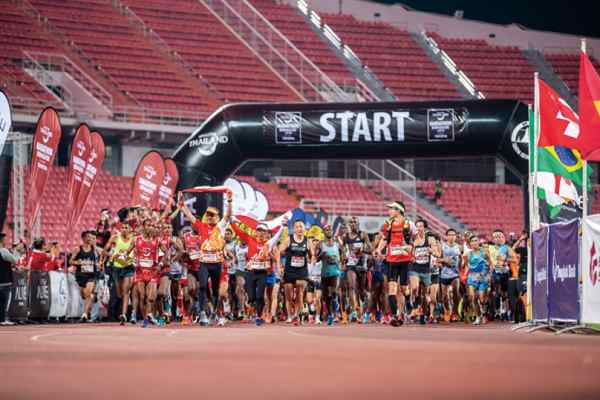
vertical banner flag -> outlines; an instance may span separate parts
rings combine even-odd
[[[32,147],[31,175],[30,180],[31,184],[29,192],[30,218],[27,226],[32,227],[40,207],[41,200],[43,193],[56,153],[57,148],[61,137],[61,129],[59,115],[53,108],[47,107],[41,114],[38,121]]]
[[[550,243],[549,230],[548,226],[543,226],[532,233],[532,254],[533,258],[532,263],[533,268],[532,287],[532,319],[535,321],[548,321],[548,252]]]
[[[581,322],[586,323],[600,323],[600,215],[587,216],[583,220],[583,226],[582,267],[582,301]]]
[[[548,312],[550,320],[567,321],[577,321],[579,318],[579,286],[578,279],[579,247],[579,220],[574,220],[568,223],[558,223],[550,225],[550,233],[551,253],[548,274]]]
[[[28,270],[18,269],[13,271],[13,284],[11,290],[11,300],[9,310],[10,319],[15,320],[26,320],[29,314],[29,302],[30,298],[29,289]]]
[[[41,318],[43,319],[48,318],[50,310],[50,280],[48,272],[36,271],[31,271],[30,282],[31,293],[30,312],[30,316],[33,318]]]
[[[164,160],[164,166],[165,172],[163,181],[159,189],[159,201],[158,199],[159,208],[164,209],[168,204],[170,199],[174,194],[176,190],[177,185],[179,178],[177,167],[175,163],[172,159],[168,158]]]
[[[580,56],[579,85],[579,112],[581,120],[581,138],[580,143],[577,148],[581,151],[584,159],[592,161],[600,161],[600,123],[600,77],[587,55],[583,51]]]
[[[12,118],[10,104],[8,99],[6,95],[0,90],[0,154],[1,156],[4,146],[4,145],[10,131],[12,123]]]
[[[165,164],[161,154],[156,151],[149,151],[142,159],[138,165],[133,182],[132,195],[132,205],[137,206],[144,206],[154,208],[158,207],[159,195],[159,190],[164,181],[165,169]]]
[[[73,213],[70,222],[70,226],[74,227],[78,223],[86,204],[96,182],[98,173],[101,169],[105,156],[105,147],[103,139],[100,133],[96,132],[91,132],[91,150],[88,156],[79,192],[74,204]]]
[[[88,158],[92,149],[91,136],[88,126],[85,124],[81,124],[77,130],[73,140],[69,164],[69,171],[68,204],[68,208],[72,214],[73,213],[73,209],[80,190]]]

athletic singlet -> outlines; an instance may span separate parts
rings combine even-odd
[[[420,239],[415,239],[415,241],[413,244],[413,264],[412,269],[420,273],[430,273],[430,256],[431,254],[429,246],[426,240],[424,238],[422,243],[417,245],[416,241]]]
[[[484,279],[489,267],[487,262],[485,256],[483,249],[481,249],[477,252],[471,251],[468,256],[469,277],[474,280],[480,280]]]
[[[79,273],[86,273],[84,274],[96,273],[98,269],[98,257],[93,247],[92,247],[90,251],[85,251],[81,245],[78,252],[73,259],[76,261],[80,261],[81,265],[76,265],[76,272]]]
[[[509,250],[507,245],[504,244],[499,247],[495,245],[489,247],[490,252],[490,256],[492,260],[494,272],[501,274],[509,273],[508,256],[509,258]],[[498,255],[502,255],[504,257],[504,261],[502,263],[498,263],[497,259]]]
[[[237,267],[236,268],[237,260],[235,253],[235,249],[236,245],[234,241],[225,244],[225,249],[232,255],[232,259],[226,259],[227,266],[227,270],[229,274],[235,274]]]
[[[460,247],[456,242],[451,246],[444,242],[442,245],[442,257],[451,259],[450,265],[446,265],[446,264],[442,267],[441,276],[442,279],[456,279],[459,275],[458,271],[460,263]]]
[[[440,271],[441,259],[431,254],[430,259],[430,271],[432,275],[439,275]]]
[[[344,242],[347,248],[346,252],[347,256],[346,265],[349,267],[363,267],[364,265],[363,261],[364,255],[362,251],[364,247],[364,242],[362,238],[362,232],[359,231],[356,237],[351,238],[349,234],[344,236]]]
[[[301,242],[296,242],[292,235],[290,238],[290,243],[285,253],[286,262],[285,267],[286,269],[293,268],[306,268],[307,266],[308,242],[305,236]]]
[[[321,281],[322,271],[322,262],[320,261],[315,262],[317,263],[313,263],[309,264],[308,268],[309,272],[309,279],[314,282],[319,282]]]
[[[154,268],[156,265],[158,253],[159,243],[158,239],[154,238],[149,240],[145,239],[141,236],[138,236],[135,241],[136,267],[144,269]]]
[[[133,265],[133,259],[130,254],[124,254],[130,247],[135,237],[130,236],[129,240],[125,241],[119,233],[114,243],[112,260],[114,268],[124,268]]]
[[[186,232],[183,236],[184,246],[189,258],[193,262],[199,262],[201,257],[200,244],[201,237],[191,232]]]
[[[338,243],[334,241],[332,245],[328,245],[325,241],[321,243],[321,252],[333,260],[334,261],[326,261],[325,259],[321,260],[322,264],[322,276],[326,278],[340,276],[340,253]]]
[[[211,263],[209,264],[222,263],[224,260],[223,249],[225,245],[225,242],[223,237],[225,229],[225,223],[222,221],[215,225],[209,225],[197,220],[192,226],[195,231],[198,232],[201,238],[201,261],[204,263]]]
[[[401,224],[397,222],[392,223],[390,230],[389,225],[389,221],[386,221],[381,231],[384,239],[387,240],[387,244],[386,261],[394,263],[403,262],[409,262],[412,257],[410,249],[404,236],[405,223]]]
[[[236,245],[235,248],[236,265],[237,271],[244,272],[246,267],[247,260],[248,248],[247,246]]]

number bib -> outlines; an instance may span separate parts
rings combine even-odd
[[[390,255],[393,256],[399,256],[406,255],[407,253],[405,247],[406,246],[398,245],[391,245],[389,249],[390,249]]]
[[[147,259],[140,259],[139,262],[139,266],[142,268],[151,268],[155,265],[154,264],[153,260]]]
[[[194,261],[200,259],[202,255],[200,251],[198,250],[194,250],[189,252],[189,258]]]
[[[293,267],[297,268],[301,268],[305,266],[305,257],[301,256],[292,256],[291,259],[290,265]]]
[[[253,260],[248,263],[248,268],[254,270],[263,270],[268,269],[269,263],[268,263],[265,261],[259,261]]]
[[[93,273],[94,271],[94,264],[92,260],[82,260],[81,269],[82,272],[87,273]]]
[[[350,266],[355,266],[358,264],[359,260],[357,256],[354,253],[350,252],[348,256],[347,265]]]
[[[215,263],[219,262],[218,252],[210,252],[206,251],[202,253],[202,261],[206,263]]]

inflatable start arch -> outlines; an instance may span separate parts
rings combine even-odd
[[[247,160],[298,159],[325,159],[456,158],[494,156],[499,158],[526,183],[528,175],[528,110],[525,104],[515,100],[467,100],[450,102],[378,103],[355,103],[233,104],[224,106],[206,120],[176,151],[173,157],[178,166],[180,177],[179,188],[201,185],[220,185]]]

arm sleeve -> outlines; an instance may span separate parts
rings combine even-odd
[[[269,250],[272,250],[273,248],[278,242],[283,233],[284,229],[285,228],[281,227],[280,228],[277,232],[268,242]]]

